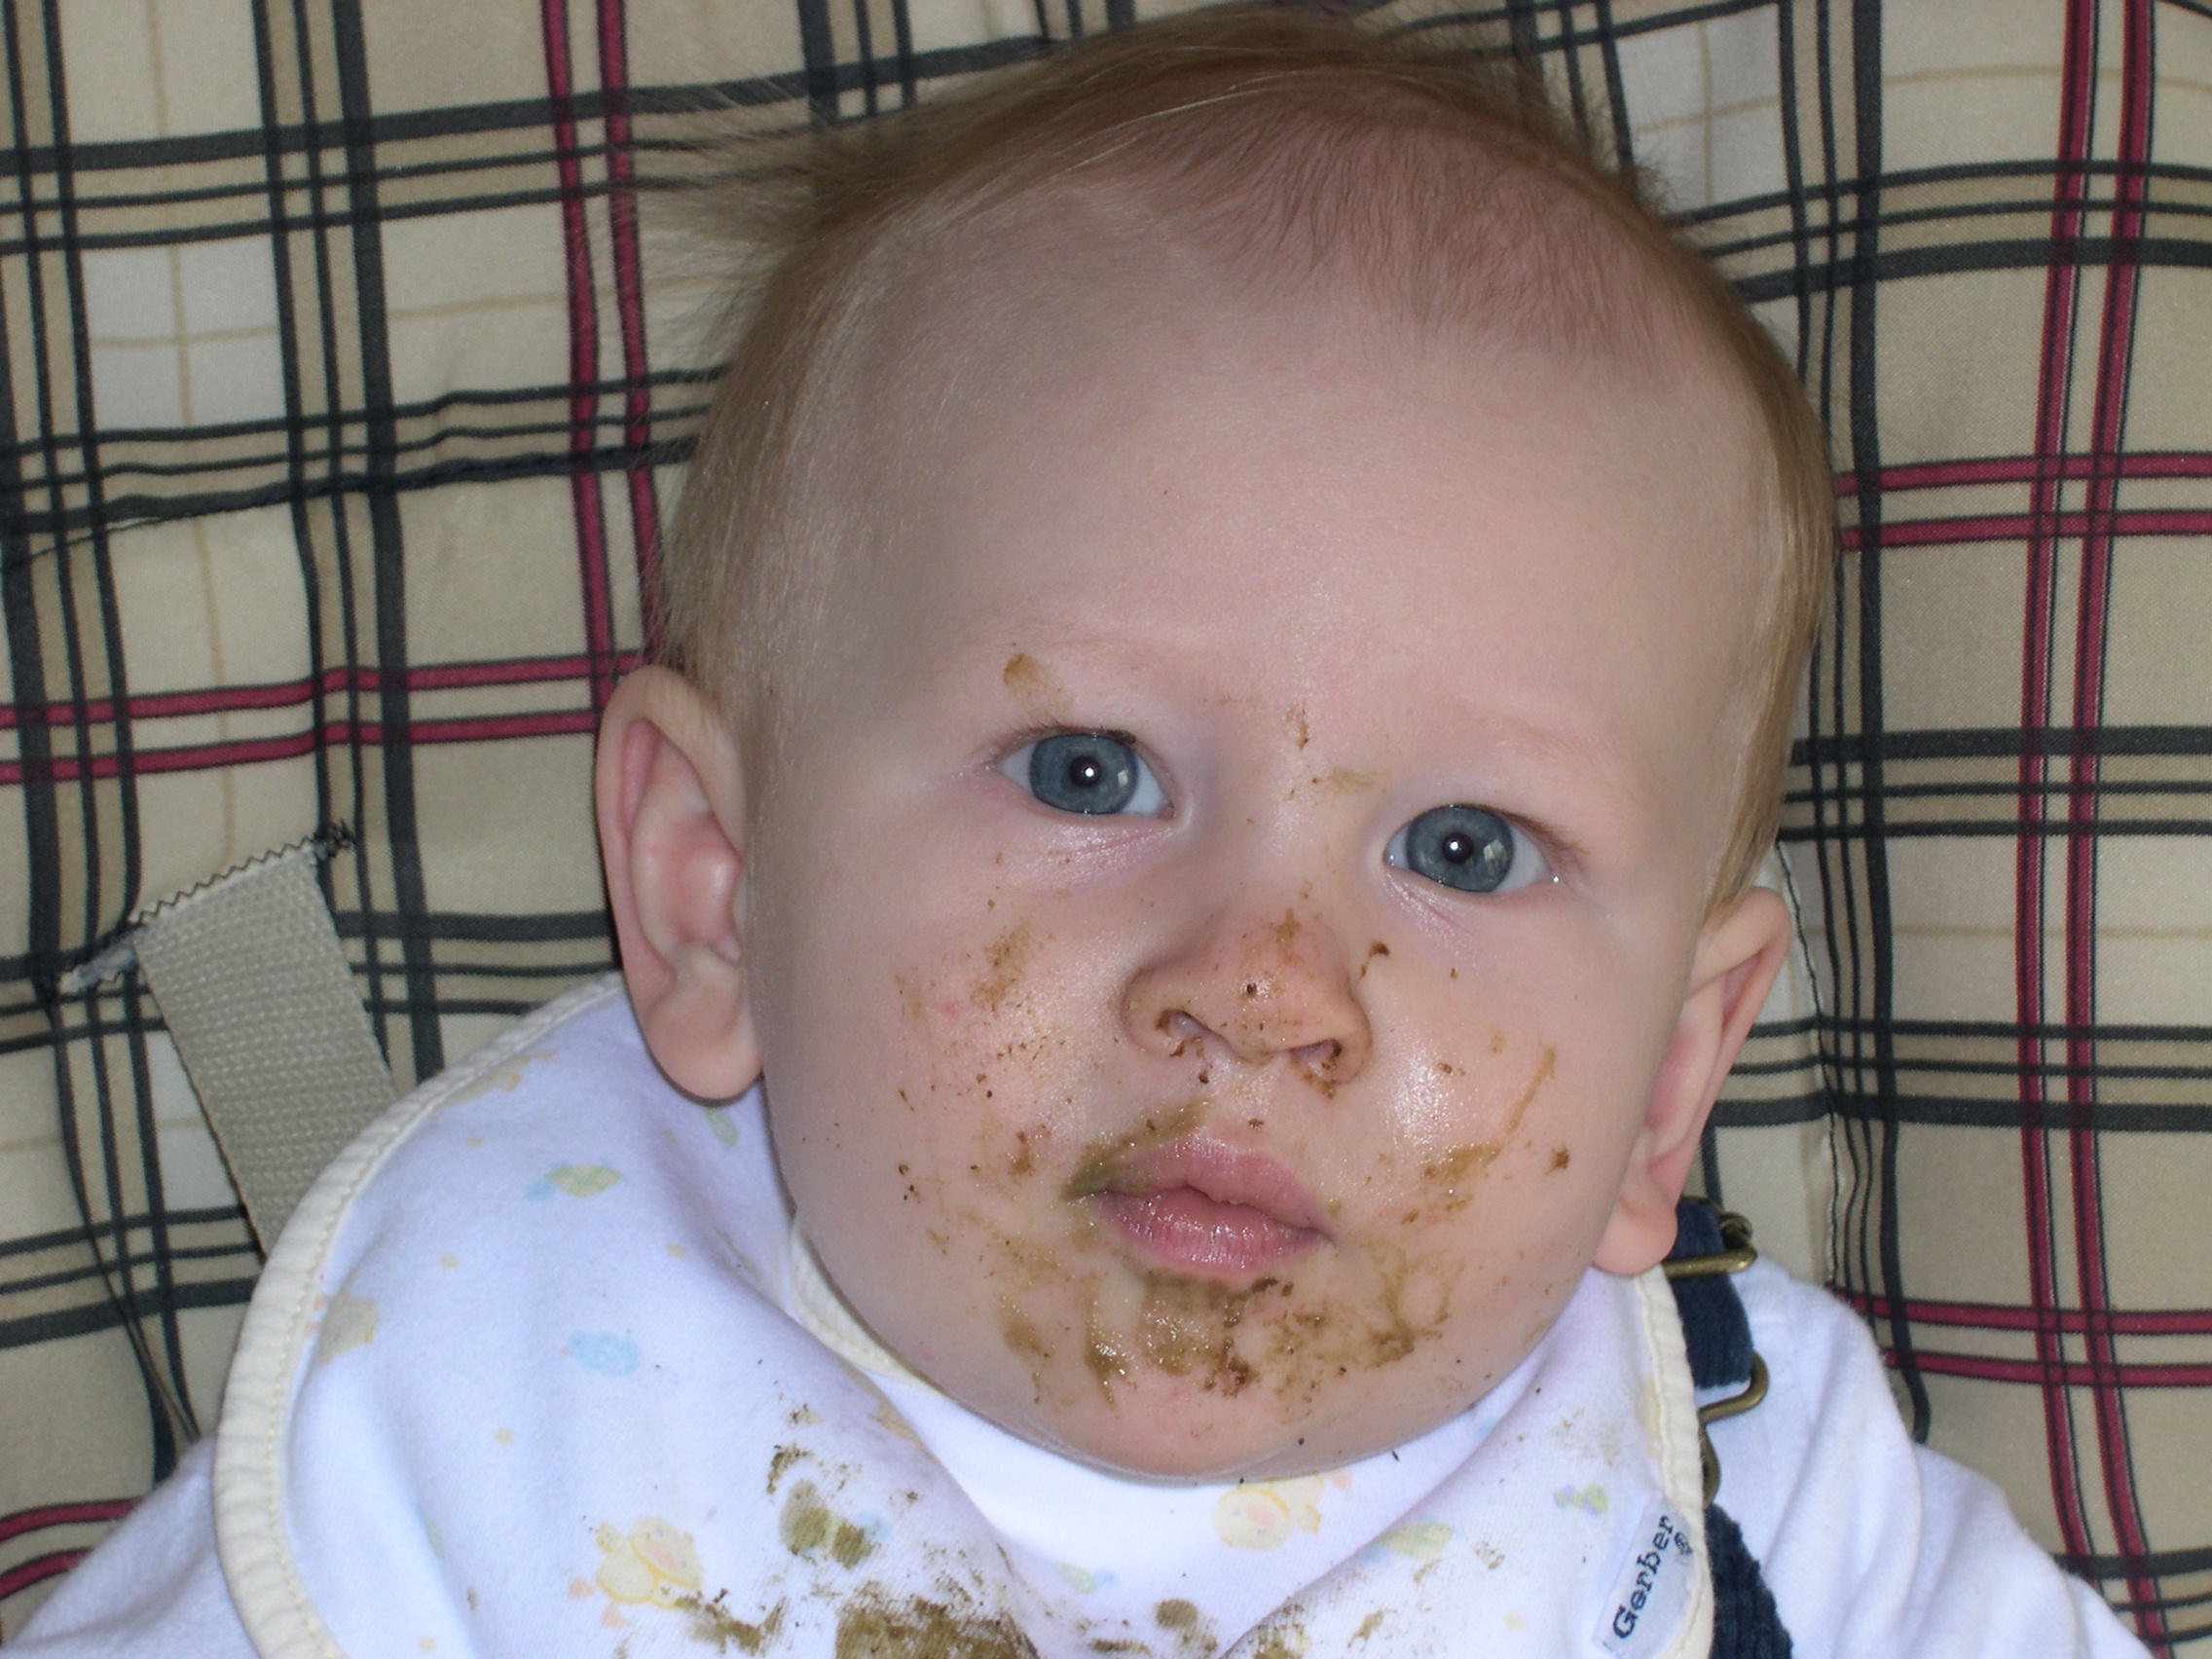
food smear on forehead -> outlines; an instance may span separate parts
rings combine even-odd
[[[1001,675],[1002,684],[1019,700],[1031,717],[1045,723],[1061,723],[1068,718],[1069,696],[1065,687],[1051,671],[1025,651],[1016,649],[1009,656]]]

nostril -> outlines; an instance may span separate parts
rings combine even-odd
[[[1325,1072],[1334,1068],[1344,1053],[1344,1044],[1335,1038],[1303,1046],[1295,1051],[1295,1057],[1300,1063],[1312,1070]]]
[[[1207,1031],[1203,1024],[1182,1010],[1170,1009],[1162,1012],[1156,1023],[1157,1028],[1174,1043],[1169,1057],[1180,1057],[1191,1046],[1201,1042]]]

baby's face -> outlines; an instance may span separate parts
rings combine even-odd
[[[1270,1475],[1337,1465],[1404,1441],[1480,1397],[1547,1329],[1601,1242],[1678,1014],[1733,790],[1726,744],[1755,531],[1750,419],[1707,376],[1670,393],[1632,390],[1532,356],[1397,350],[1289,308],[1263,317],[1128,323],[1111,348],[1062,340],[1007,351],[980,396],[906,411],[892,461],[854,487],[881,492],[875,569],[842,598],[793,741],[805,759],[762,809],[739,903],[777,1147],[806,1235],[857,1312],[915,1370],[1010,1430],[1105,1465],[1164,1476]]]

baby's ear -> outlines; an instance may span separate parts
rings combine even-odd
[[[1754,886],[1715,910],[1701,932],[1686,995],[1670,1048],[1660,1068],[1619,1197],[1594,1261],[1599,1268],[1620,1274],[1640,1273],[1664,1258],[1677,1235],[1675,1212],[1711,1108],[1784,962],[1791,935],[1789,914],[1779,894]]]
[[[604,868],[628,994],[648,1049],[670,1081],[696,1097],[721,1100],[743,1091],[758,1074],[759,1051],[745,983],[736,902],[744,871],[742,770],[734,739],[716,708],[690,683],[668,669],[646,666],[617,685],[601,723],[595,772],[595,793]]]

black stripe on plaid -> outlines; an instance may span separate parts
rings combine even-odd
[[[290,508],[313,673],[304,729],[350,733],[313,747],[318,823],[344,818],[374,831],[326,881],[369,1005],[402,1076],[437,1058],[440,1017],[516,1010],[607,962],[599,917],[479,918],[441,912],[414,864],[420,814],[365,731],[406,734],[426,718],[429,694],[409,688],[398,499],[439,487],[635,468],[680,455],[699,399],[696,374],[663,362],[645,377],[652,432],[642,454],[612,409],[630,385],[601,371],[579,452],[569,386],[479,387],[402,406],[391,394],[372,268],[383,224],[485,207],[605,198],[607,99],[586,85],[566,101],[584,173],[572,192],[551,183],[548,100],[385,113],[362,79],[358,11],[319,0],[254,0],[261,126],[186,139],[79,146],[29,122],[24,87],[39,82],[66,122],[51,5],[9,10],[4,25],[17,150],[14,203],[0,202],[0,262],[46,282],[29,336],[0,339],[0,384],[46,387],[36,430],[0,429],[0,624],[7,628],[26,843],[35,878],[21,953],[0,962],[0,1051],[51,1047],[97,1256],[25,1272],[20,1297],[81,1293],[137,1334],[157,1438],[181,1415],[173,1317],[195,1298],[232,1295],[251,1249],[227,1219],[160,1204],[143,1046],[159,1022],[131,986],[63,1001],[53,987],[137,902],[135,835],[119,833],[147,781],[128,761],[159,720],[131,722],[104,538],[118,527],[265,503]],[[1634,124],[1619,49],[1660,29],[1771,13],[1779,48],[1785,190],[1693,215],[1751,296],[1792,318],[1801,372],[1832,424],[1856,487],[1844,512],[1860,545],[1819,657],[1787,832],[1824,876],[1815,905],[1832,1009],[1819,1026],[1826,1077],[1804,1078],[1792,1054],[1804,1032],[1761,1027],[1721,1117],[1728,1124],[1808,1123],[1833,1106],[1847,1175],[1844,1284],[1902,1309],[1909,1297],[1897,1175],[1915,1134],[1966,1124],[2019,1130],[2023,1114],[2004,1087],[2029,1072],[2057,1081],[2042,1127],[2075,1127],[2065,1052],[2022,1062],[2018,1046],[2094,1044],[2096,1133],[2203,1129],[2206,1030],[2100,1021],[1932,1022],[1898,1005],[1892,844],[2013,838],[2022,742],[2068,763],[2065,730],[1925,729],[1896,720],[1883,696],[1884,601],[1920,548],[1898,539],[1920,498],[1884,485],[1876,350],[1887,285],[1976,272],[2206,267],[2204,170],[2147,163],[2154,211],[2142,237],[2052,236],[2050,198],[2068,169],[2046,159],[1892,171],[1884,166],[1881,10],[1869,1],[1684,5],[1516,2],[1469,15],[1509,27],[1556,64],[1583,120],[1619,134]],[[86,407],[81,254],[238,235],[272,242],[284,379],[283,419],[180,432],[99,429]],[[700,108],[746,111],[765,126],[863,115],[1039,48],[1029,39],[916,54],[903,0],[795,0],[806,61],[772,74],[621,91],[641,157],[664,153]],[[2048,839],[2202,836],[2205,731],[2099,725],[2096,818],[2069,826],[2070,783],[2046,782]],[[2069,1561],[2151,1621],[2202,1603],[2208,1564],[2195,1540],[2156,1539],[2146,1552],[2088,1551]],[[1127,22],[1128,0],[1037,0],[1038,32],[1059,39]],[[2083,214],[2109,216],[2130,175],[2094,157],[2073,167]],[[1914,1363],[1914,1321],[1881,1319],[1926,1429],[1940,1410]],[[57,762],[118,754],[113,777],[59,777]],[[2160,0],[2162,26],[2193,26],[2212,9]],[[2175,1618],[2167,1650],[2204,1622]]]

